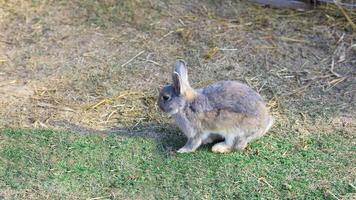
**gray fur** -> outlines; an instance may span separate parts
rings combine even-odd
[[[262,98],[254,91],[250,88],[243,84],[235,81],[220,81],[211,85],[210,85],[205,88],[201,89],[201,95],[189,104],[191,109],[197,112],[209,112],[209,111],[222,109],[227,110],[238,113],[244,113],[248,115],[257,115],[256,103],[263,102]]]
[[[264,135],[273,124],[273,118],[269,113],[261,96],[246,85],[235,81],[220,81],[201,89],[195,90],[190,87],[187,72],[184,61],[178,59],[173,75],[173,84],[166,86],[161,90],[158,102],[160,109],[166,113],[173,116],[180,130],[187,136],[188,140],[186,145],[177,151],[181,153],[193,152],[203,143],[211,142],[215,138],[225,138],[225,142],[220,142],[213,146],[212,151],[222,153],[237,149],[244,149],[249,142]],[[213,134],[219,137],[212,137]]]
[[[197,134],[196,133],[195,129],[191,123],[191,119],[190,121],[184,114],[178,113],[179,114],[175,114],[174,116],[176,123],[181,130],[188,138],[192,137]]]

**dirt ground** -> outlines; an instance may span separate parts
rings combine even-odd
[[[238,80],[248,84],[264,96],[277,120],[275,132],[279,129],[297,129],[301,133],[311,132],[316,129],[328,131],[339,129],[355,134],[356,50],[356,34],[341,12],[334,6],[322,6],[315,9],[301,12],[297,11],[266,8],[243,1],[198,1],[194,0],[174,1],[119,1],[109,0],[39,1],[1,0],[0,7],[0,127],[25,128],[46,128],[65,129],[74,131],[99,130],[103,131],[118,128],[137,127],[141,125],[162,126],[171,121],[159,112],[156,103],[159,88],[170,82],[171,71],[176,58],[184,58],[188,64],[190,79],[194,87],[200,87],[221,79]],[[356,23],[356,12],[349,11],[349,17]]]

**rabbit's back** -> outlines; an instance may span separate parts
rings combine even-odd
[[[251,116],[255,116],[259,115],[261,108],[264,104],[264,102],[260,95],[252,89],[246,85],[236,81],[220,81],[199,90],[198,91],[204,96],[208,103],[207,110],[205,111],[218,110],[224,110],[229,111],[234,113],[238,113],[245,114]]]

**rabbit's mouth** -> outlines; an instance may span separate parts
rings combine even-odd
[[[177,108],[175,109],[174,109],[167,113],[168,116],[171,117],[179,112],[179,109]]]

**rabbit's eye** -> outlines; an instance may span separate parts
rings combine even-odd
[[[162,97],[164,101],[166,101],[170,100],[170,96],[166,95],[162,95],[164,96]]]

